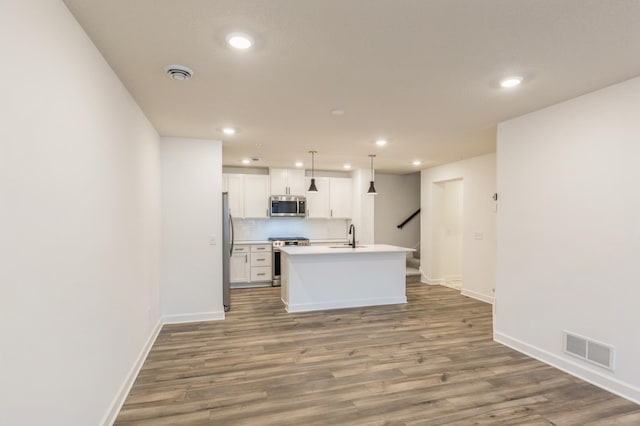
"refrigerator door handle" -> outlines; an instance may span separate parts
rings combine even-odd
[[[230,255],[231,257],[233,252],[234,246],[234,229],[233,218],[231,214],[229,214],[230,229],[231,233],[230,238]]]

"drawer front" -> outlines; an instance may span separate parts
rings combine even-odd
[[[272,256],[271,252],[267,253],[251,253],[251,267],[258,267],[271,266],[271,260]]]
[[[254,253],[270,253],[272,248],[271,244],[253,244],[255,245],[251,245],[251,252]]]
[[[252,267],[251,270],[251,281],[271,281],[272,277],[271,267],[266,266],[268,267]]]
[[[250,246],[248,245],[234,245],[233,249],[233,253],[249,253],[250,251]]]

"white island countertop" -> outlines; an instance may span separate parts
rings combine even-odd
[[[412,252],[416,250],[397,246],[382,244],[358,245],[355,249],[347,245],[335,244],[337,245],[323,246],[281,246],[279,250],[291,256],[305,255],[340,254],[377,253],[383,253]]]

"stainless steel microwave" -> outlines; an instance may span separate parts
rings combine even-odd
[[[278,196],[270,196],[270,217],[306,217],[306,198],[302,196],[297,196],[282,195]]]

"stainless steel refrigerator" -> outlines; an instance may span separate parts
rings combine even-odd
[[[223,192],[222,197],[223,237],[222,235],[223,247],[223,302],[225,311],[229,311],[231,306],[230,301],[230,258],[233,252],[234,238],[233,219],[229,210],[229,198],[227,192]]]

